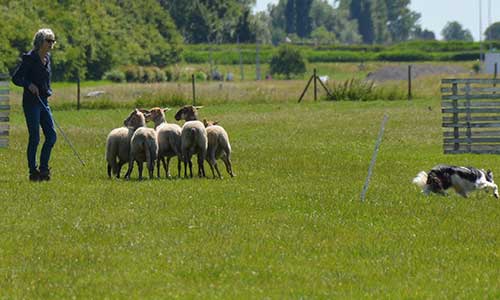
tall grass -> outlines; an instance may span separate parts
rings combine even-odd
[[[225,299],[244,298],[385,298],[496,299],[500,294],[498,275],[498,240],[500,236],[499,202],[489,195],[477,193],[467,200],[457,196],[425,198],[411,183],[412,176],[441,162],[500,169],[500,159],[496,156],[464,155],[442,155],[439,103],[437,98],[396,101],[345,102],[305,101],[298,105],[293,97],[287,101],[252,103],[235,101],[208,105],[200,112],[201,117],[219,120],[230,134],[236,178],[177,180],[160,179],[139,181],[135,172],[130,181],[107,179],[104,158],[104,145],[107,132],[120,125],[130,109],[55,111],[55,116],[86,162],[82,168],[62,138],[55,147],[52,162],[53,180],[46,183],[28,183],[25,157],[26,131],[22,113],[12,113],[10,149],[0,149],[0,252],[0,297],[5,298],[114,298],[118,299],[179,298]],[[358,201],[383,114],[390,115],[365,203]],[[167,114],[167,121],[173,122],[172,115]]]

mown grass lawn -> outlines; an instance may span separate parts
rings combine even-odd
[[[87,164],[83,168],[60,136],[52,157],[53,180],[47,183],[28,183],[25,151],[27,135],[20,107],[15,107],[12,114],[10,148],[0,150],[0,298],[36,298],[63,299],[72,298],[228,298],[274,298],[382,298],[495,299],[500,297],[500,201],[482,192],[465,199],[452,194],[448,197],[425,197],[410,183],[414,175],[439,163],[470,165],[492,169],[500,175],[500,157],[492,155],[442,155],[439,99],[419,99],[412,101],[376,102],[290,102],[253,104],[244,103],[208,105],[200,112],[202,117],[219,121],[230,134],[236,178],[212,179],[161,179],[137,181],[136,167],[131,181],[107,179],[104,157],[105,137],[110,130],[121,125],[129,109],[104,110],[56,111],[55,116]],[[360,195],[383,114],[388,114],[389,119],[365,203],[360,201]]]

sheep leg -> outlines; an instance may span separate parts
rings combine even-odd
[[[166,163],[164,158],[163,156],[162,161],[163,167],[166,173],[166,177],[168,178],[170,177],[169,168],[169,159],[167,156],[167,161]]]
[[[128,180],[130,179],[130,176],[132,172],[134,164],[134,160],[132,158],[129,162],[128,170],[127,171],[125,175],[125,179]]]
[[[157,163],[157,177],[160,178],[161,178],[160,171],[160,160],[163,158],[158,157],[156,161]]]
[[[178,178],[180,178],[181,174],[181,156],[178,156],[177,161],[178,161],[178,165],[177,167],[178,171],[177,175],[178,173]]]
[[[219,178],[221,178],[220,174],[217,169],[216,165],[215,152],[215,148],[210,148],[210,149],[209,153],[208,151],[207,160],[208,161],[214,180],[216,177],[214,170],[214,165],[216,169],[219,176]]]
[[[111,178],[111,169],[112,169],[110,164],[107,164],[107,170],[108,178]]]
[[[204,166],[204,162],[206,158],[207,153],[206,149],[198,152],[198,161],[199,177],[206,177]]]
[[[153,179],[154,177],[154,162],[155,160],[150,158],[149,161],[150,162],[147,162],[148,169],[149,173],[149,179]]]
[[[167,178],[171,178],[171,175],[169,170],[169,166],[171,157],[169,156],[167,156],[166,166],[165,164],[165,160],[163,160],[163,164],[165,169]]]
[[[227,172],[229,173],[231,177],[233,177],[235,176],[232,170],[232,164],[229,155],[222,155],[221,159],[222,159],[226,167]]]
[[[201,153],[199,151],[197,155],[198,171],[198,177],[203,178],[201,177],[205,177],[204,171],[204,167],[203,162],[204,164],[204,158],[203,158]]]
[[[122,166],[125,164],[125,161],[119,161],[119,162],[116,167],[115,174],[117,179],[118,178],[119,180],[120,176]]]
[[[184,178],[188,178],[187,174],[188,162],[188,149],[183,149],[182,152],[182,159],[184,163]]]
[[[143,162],[137,162],[138,166],[139,176],[139,180],[142,180],[143,179],[142,175],[143,169]]]
[[[188,163],[189,164],[190,178],[194,177],[193,176],[192,167],[192,163],[191,158]]]

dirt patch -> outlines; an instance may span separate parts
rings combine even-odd
[[[434,75],[438,75],[440,74],[445,75],[462,74],[470,72],[466,68],[459,66],[447,66],[441,65],[422,64],[418,65],[413,65],[411,70],[412,74],[412,79],[424,76]],[[406,65],[404,66],[389,66],[381,68],[376,71],[369,73],[366,78],[368,80],[376,81],[380,82],[392,80],[408,80],[408,66]]]

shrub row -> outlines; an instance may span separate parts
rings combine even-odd
[[[117,82],[140,82],[144,83],[149,82],[149,83],[171,81],[190,81],[193,73],[197,81],[204,81],[210,78],[209,77],[208,73],[203,70],[198,70],[187,67],[180,67],[175,65],[164,69],[156,67],[128,66],[118,69],[111,70],[105,73],[102,79]]]
[[[322,45],[318,46],[310,45],[290,45],[300,50],[309,62],[349,62],[372,61],[466,61],[478,59],[480,46],[477,42],[452,41],[448,42],[440,41],[410,41],[392,45]],[[243,64],[256,64],[256,44],[232,45],[205,45],[186,45],[182,57],[185,62],[199,64],[212,61],[218,64],[239,64],[241,55]],[[277,54],[279,48],[267,45],[260,45],[259,58],[261,63],[270,63],[272,57]],[[500,41],[487,41],[487,45],[500,50]]]

